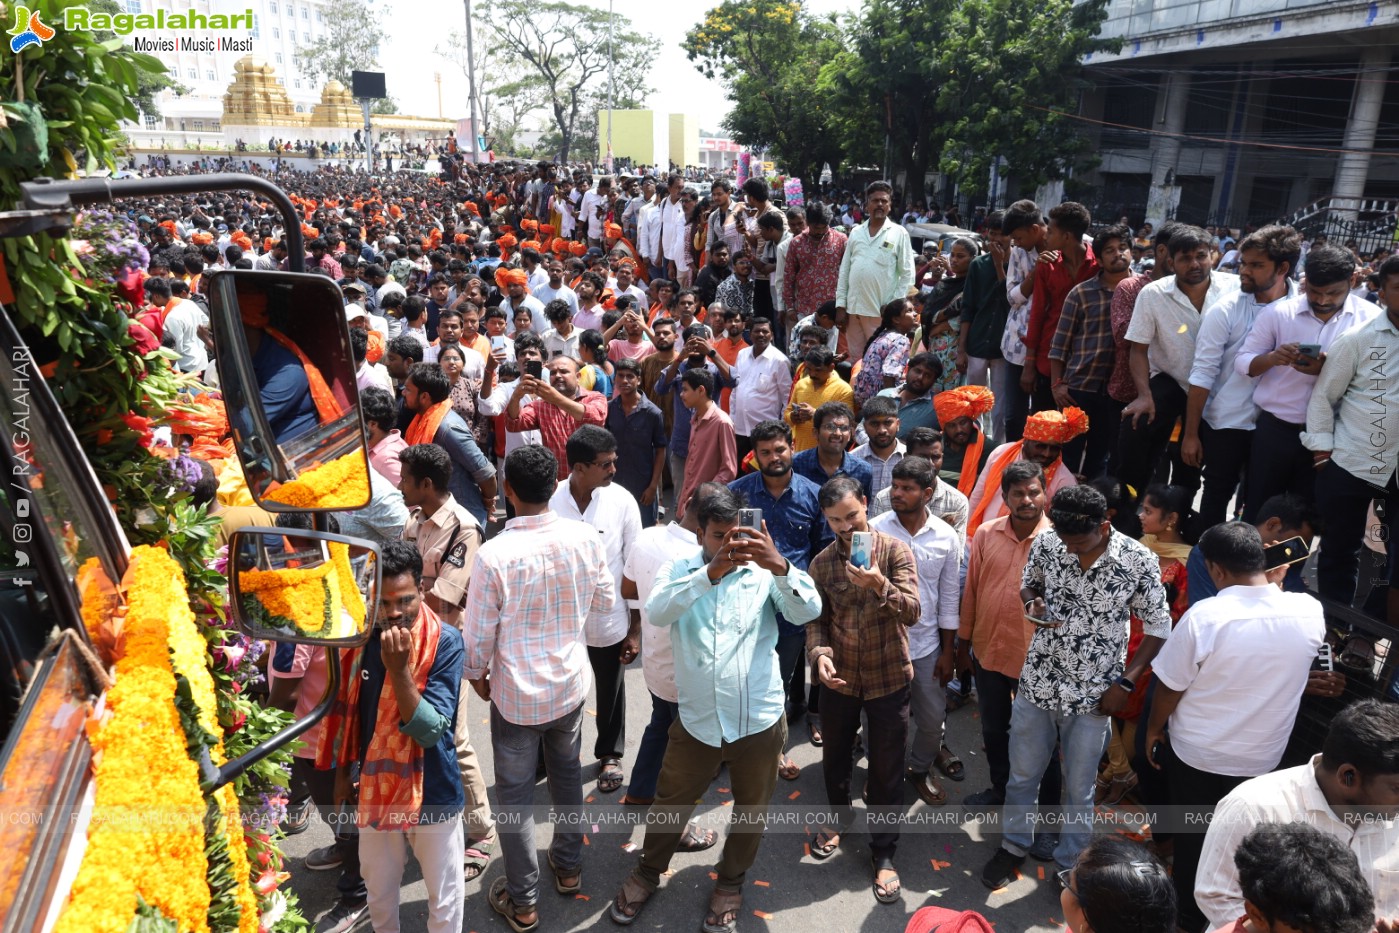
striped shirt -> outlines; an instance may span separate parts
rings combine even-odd
[[[465,677],[474,681],[491,672],[491,701],[507,721],[519,725],[539,725],[559,719],[584,702],[591,685],[591,670],[586,649],[585,630],[589,615],[609,612],[616,601],[616,588],[598,532],[583,523],[559,518],[555,512],[510,519],[500,534],[480,547],[472,575],[463,623],[466,652]]]

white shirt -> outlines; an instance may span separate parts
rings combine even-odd
[[[356,371],[356,378],[358,390],[362,393],[365,389],[373,387],[383,388],[392,395],[393,391],[392,381],[386,368],[380,364],[372,364],[365,360]]]
[[[546,280],[545,285],[532,289],[532,296],[544,305],[556,299],[568,302],[571,315],[577,313],[579,308],[577,295],[567,284],[561,282],[559,289],[553,289]]]
[[[919,621],[908,630],[910,660],[918,660],[940,652],[940,630],[958,630],[960,618],[961,541],[956,531],[942,519],[926,513],[923,527],[911,536],[902,525],[897,514],[891,511],[874,518],[869,524],[871,530],[889,535],[907,544],[912,551],[916,562],[921,613]]]
[[[637,248],[640,253],[639,261],[649,266],[654,259],[660,242],[661,223],[662,219],[660,209],[654,202],[647,202],[639,209],[637,223],[638,235]]]
[[[1004,358],[1013,365],[1023,365],[1027,354],[1027,348],[1023,341],[1027,333],[1031,302],[1029,297],[1023,294],[1021,287],[1026,278],[1033,275],[1039,252],[1035,250],[1027,251],[1017,246],[1012,246],[1007,263],[1007,271],[1005,283],[1010,309],[1000,345]]]
[[[773,345],[769,346],[755,358],[752,347],[746,347],[739,352],[733,370],[736,385],[730,396],[730,414],[736,434],[748,436],[760,421],[771,419],[780,419],[791,390],[792,378],[787,357]]]
[[[670,628],[651,625],[646,606],[661,568],[673,559],[697,556],[701,551],[695,534],[672,521],[664,526],[654,526],[641,531],[625,562],[623,574],[636,584],[643,626],[641,653],[643,675],[649,691],[662,700],[672,703],[678,702]]]
[[[1203,412],[1204,421],[1215,430],[1253,430],[1259,411],[1252,398],[1257,379],[1237,372],[1234,361],[1260,310],[1268,305],[1258,303],[1255,295],[1241,291],[1209,307],[1202,317],[1196,337],[1194,360],[1189,377],[1190,385],[1207,389],[1210,393]],[[1286,298],[1295,294],[1295,284],[1288,280]]]
[[[627,556],[641,531],[640,511],[635,498],[623,487],[614,483],[595,489],[586,510],[580,512],[570,489],[571,481],[560,482],[549,506],[562,518],[585,522],[597,530],[603,545],[608,567],[614,579],[619,580],[622,576]],[[604,648],[619,644],[626,635],[629,627],[628,611],[618,587],[611,610],[589,615],[585,631],[586,642],[591,647]]]
[[[407,298],[407,294],[406,289],[399,283],[390,279],[382,286],[380,286],[376,293],[376,302],[382,308],[385,297],[389,294],[395,292]]]
[[[1126,341],[1147,345],[1151,377],[1163,372],[1174,378],[1181,387],[1188,392],[1190,374],[1194,359],[1196,335],[1199,329],[1202,315],[1188,296],[1177,288],[1175,276],[1169,276],[1145,286],[1138,295],[1125,336]],[[1200,309],[1208,309],[1239,288],[1238,276],[1217,272],[1210,272],[1210,283]]]
[[[1260,312],[1235,360],[1235,369],[1246,374],[1253,360],[1287,343],[1318,344],[1324,354],[1340,335],[1358,329],[1383,312],[1379,307],[1367,301],[1348,296],[1344,306],[1323,323],[1313,312],[1305,292],[1275,303]],[[1296,424],[1304,424],[1312,389],[1318,377],[1297,371],[1294,366],[1274,366],[1262,373],[1255,388],[1254,401],[1264,411],[1285,422]]]
[[[793,238],[790,233],[784,232],[784,238],[777,244],[775,268],[770,277],[770,289],[774,311],[780,314],[786,310],[783,295],[783,289],[785,270],[785,263],[788,250]],[[774,327],[782,326],[778,321],[774,321]]]
[[[478,396],[477,405],[478,413],[484,416],[502,416],[507,410],[510,397],[513,393],[518,380],[493,385],[492,394]],[[541,433],[536,429],[520,432],[511,431],[507,428],[505,435],[505,455],[520,447],[528,445],[542,445]],[[532,395],[526,394],[521,396],[521,407],[525,406],[536,400]]]
[[[673,203],[667,198],[661,203],[662,228],[661,237],[665,259],[675,263],[677,272],[689,270],[689,252],[687,248],[687,221],[682,203],[678,200]]]
[[[582,329],[575,325],[567,336],[561,336],[554,327],[547,330],[541,335],[544,348],[545,363],[559,355],[579,359],[579,341]]]
[[[1251,777],[1271,771],[1281,759],[1290,735],[1312,663],[1326,634],[1321,604],[1308,594],[1284,592],[1271,584],[1256,586],[1232,585],[1188,609],[1152,663],[1153,673],[1163,686],[1184,693],[1170,719],[1170,742],[1173,752],[1190,767],[1216,774]]]
[[[175,364],[182,373],[201,373],[208,368],[210,362],[205,345],[197,331],[203,320],[203,313],[197,304],[188,300],[181,300],[166,315],[164,323],[164,334],[173,340],[173,348],[179,357]]]
[[[1360,870],[1375,899],[1376,918],[1399,918],[1399,821],[1355,817],[1346,821],[1332,810],[1316,780],[1314,770],[1319,754],[1310,763],[1259,776],[1236,787],[1217,807],[1205,838],[1195,885],[1195,901],[1214,927],[1232,923],[1244,914],[1243,899],[1233,858],[1241,840],[1259,824],[1301,821],[1343,842],[1356,856]]]
[[[545,314],[544,305],[540,298],[532,294],[527,294],[517,303],[513,302],[507,297],[502,306],[507,315],[507,333],[513,335],[515,331],[514,317],[517,310],[522,309],[528,309],[531,314],[532,327],[535,333],[541,334],[551,326]]]
[[[605,203],[605,198],[599,195],[596,190],[590,190],[584,194],[579,211],[579,216],[586,221],[587,236],[591,239],[601,239],[602,235],[603,222],[596,211],[598,206]]]
[[[1303,444],[1313,451],[1330,451],[1336,465],[1363,480],[1382,487],[1399,465],[1399,379],[1395,378],[1393,363],[1399,359],[1399,331],[1383,313],[1364,326],[1335,340],[1311,396],[1307,411],[1307,432],[1302,435]],[[1368,529],[1384,529],[1383,523],[1367,520]],[[1367,533],[1367,543],[1374,537]]]
[[[549,280],[548,272],[544,268],[543,263],[539,263],[535,268],[533,272],[529,274],[527,285],[531,292],[535,291],[539,288],[547,285]]]

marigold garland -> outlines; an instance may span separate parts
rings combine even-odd
[[[56,933],[124,933],[138,907],[138,896],[178,924],[180,930],[207,933],[209,900],[203,822],[205,807],[197,766],[188,757],[179,717],[171,700],[177,688],[169,650],[171,606],[188,606],[182,574],[173,560],[159,547],[135,547],[125,580],[128,608],[126,626],[116,660],[116,685],[107,693],[108,719],[92,729],[91,740],[95,755],[96,802],[87,848],[67,904],[55,928]]]
[[[346,637],[363,626],[365,618],[365,605],[356,583],[346,544],[329,542],[330,559],[311,569],[245,570],[238,573],[239,590],[247,611],[259,617],[255,621],[270,630],[294,629],[306,635],[340,638]],[[352,631],[345,621],[352,621],[355,627]]]
[[[280,485],[264,494],[265,499],[302,508],[359,508],[370,500],[369,481],[364,453],[356,450],[326,463],[319,464],[303,472],[294,480]]]
[[[247,852],[247,842],[238,799],[232,783],[217,790],[216,797],[224,823],[224,829],[228,842],[228,850],[235,877],[238,881],[237,896],[240,909],[239,933],[258,933],[260,914],[257,897],[251,885],[251,869]]]

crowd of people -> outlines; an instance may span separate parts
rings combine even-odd
[[[810,842],[811,859],[829,859],[859,830],[855,796],[868,814],[871,893],[882,904],[901,899],[896,857],[907,789],[936,808],[967,769],[946,738],[946,717],[974,697],[991,785],[961,801],[1000,814],[1001,838],[979,875],[992,890],[1011,884],[1027,856],[1054,865],[1073,930],[1367,932],[1399,923],[1399,696],[1349,702],[1348,681],[1394,693],[1396,660],[1369,633],[1330,621],[1324,604],[1392,619],[1399,506],[1399,258],[1384,258],[1367,284],[1355,253],[1270,224],[1230,242],[1181,222],[1146,231],[1094,223],[1084,205],[1019,202],[984,215],[983,233],[915,252],[888,183],[870,183],[848,234],[827,202],[780,209],[764,180],[592,177],[543,163],[526,171],[475,170],[456,181],[329,172],[278,175],[303,213],[307,266],[343,290],[370,445],[374,521],[358,523],[382,544],[381,613],[343,722],[326,723],[297,764],[307,800],[326,807],[357,799],[359,820],[305,866],[341,869],[341,900],[316,929],[398,931],[398,894],[409,847],[423,868],[432,931],[461,930],[467,888],[499,850],[506,869],[485,896],[517,933],[542,923],[533,803],[540,772],[556,809],[581,807],[584,781],[652,814],[639,860],[607,909],[616,924],[632,924],[659,889],[675,853],[714,847],[718,834],[691,819],[697,801],[724,767],[738,820],[725,834],[703,930],[733,931],[777,782],[797,779],[793,742],[820,747],[829,824]],[[215,195],[129,205],[151,248],[136,325],[216,386],[203,290],[214,270],[288,268],[287,242],[276,216],[251,196]],[[320,698],[316,651],[274,659],[272,700],[305,711]],[[1158,816],[1148,847],[1095,832],[1095,806],[1129,801]],[[578,892],[586,854],[580,831],[560,822],[546,856],[557,892]],[[1323,745],[1280,771],[1304,695],[1335,707]],[[494,808],[465,715],[468,688],[490,705]],[[629,744],[625,669],[639,660],[653,713]],[[589,692],[597,715],[591,756],[581,749]],[[1301,568],[1319,539],[1311,590]],[[1216,810],[1207,833],[1188,817]]]

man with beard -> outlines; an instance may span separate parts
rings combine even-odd
[[[944,442],[944,457],[938,469],[948,471],[948,478],[964,497],[971,493],[991,451],[985,444],[986,438],[978,419],[994,409],[996,399],[990,389],[975,385],[967,385],[939,393],[933,399],[938,421],[942,426]]]
[[[1009,464],[1022,459],[1037,462],[1044,469],[1046,498],[1050,498],[1060,489],[1076,485],[1076,478],[1062,464],[1062,450],[1064,445],[1087,430],[1089,426],[1087,415],[1078,408],[1070,407],[1061,412],[1052,410],[1036,413],[1027,418],[1022,441],[1004,444],[994,450],[969,499],[971,511],[967,528],[968,537],[973,536],[984,521],[1009,514],[1001,490],[1002,475]]]
[[[525,374],[519,379],[507,405],[507,430],[515,432],[539,430],[543,444],[556,454],[560,481],[567,479],[569,473],[567,451],[567,440],[581,424],[605,425],[607,417],[607,399],[598,392],[581,389],[578,379],[580,363],[571,357],[559,356],[548,361],[549,382]],[[527,395],[534,397],[534,401],[522,405],[522,398]]]
[[[405,384],[412,365],[423,362],[424,352],[423,345],[410,336],[401,334],[388,342],[383,363],[395,385],[400,387],[396,400],[397,412],[394,426],[400,433],[405,432],[415,413],[406,406],[401,387]]]
[[[618,443],[617,484],[632,494],[639,505],[642,528],[648,528],[655,524],[668,447],[668,436],[664,429],[664,416],[658,407],[641,392],[640,366],[632,359],[619,359],[615,365],[616,396],[609,402],[607,427]]]
[[[1072,471],[1089,479],[1104,475],[1115,445],[1123,405],[1107,394],[1107,384],[1113,368],[1114,346],[1111,325],[1111,305],[1115,287],[1129,275],[1131,230],[1125,224],[1106,228],[1093,239],[1093,254],[1099,260],[1098,274],[1075,285],[1068,293],[1047,350],[1051,393],[1059,407],[1078,406],[1088,414],[1090,427],[1085,435],[1068,444],[1064,457]]]
[[[934,402],[932,389],[942,377],[944,369],[941,361],[932,352],[923,352],[913,356],[909,361],[903,385],[882,390],[879,394],[895,398],[899,405],[900,439],[906,442],[909,432],[919,427],[937,428],[939,423]]]
[[[954,674],[954,642],[959,623],[960,577],[962,542],[955,529],[927,510],[939,481],[934,464],[920,457],[905,457],[893,468],[890,495],[892,510],[870,521],[870,529],[904,542],[911,549],[916,563],[921,614],[918,622],[908,630],[909,652],[913,667],[910,698],[910,714],[913,736],[906,771],[922,801],[933,806],[947,803],[947,793],[932,772],[933,765],[955,781],[963,780],[964,766],[943,741],[947,704],[945,686]]]
[[[850,233],[841,262],[835,298],[837,310],[848,312],[847,334],[848,348],[852,360],[861,360],[868,342],[880,325],[882,308],[891,302],[905,297],[914,283],[914,256],[907,231],[889,217],[892,201],[892,187],[887,181],[874,181],[867,186],[865,194],[865,212],[868,219]]]
[[[694,286],[700,305],[707,309],[714,301],[718,286],[732,274],[730,266],[730,250],[726,244],[720,243],[711,250],[708,263],[697,275]]]
[[[730,483],[728,487],[743,496],[751,508],[761,509],[766,530],[781,554],[798,569],[806,570],[815,554],[829,541],[829,533],[818,502],[819,487],[812,481],[792,471],[793,439],[791,428],[783,421],[772,419],[762,421],[753,427],[750,435],[757,472],[747,474]],[[779,614],[777,649],[781,675],[787,692],[789,721],[800,719],[804,709],[812,715],[813,727],[819,734],[819,708],[814,684],[809,708],[802,695],[805,680],[802,660],[805,638],[804,629],[788,622]],[[779,758],[778,772],[784,779],[795,780],[799,773],[798,765],[782,754]]]
[[[579,310],[577,294],[564,281],[564,265],[561,259],[556,257],[549,260],[547,266],[548,280],[547,284],[534,289],[533,297],[544,306],[555,300],[563,300],[569,305],[570,317]],[[544,331],[536,329],[536,334]]]
[[[773,345],[773,322],[758,316],[752,320],[750,327],[751,346],[739,350],[731,373],[736,384],[730,396],[730,413],[734,423],[740,461],[752,448],[751,434],[757,423],[780,418],[790,393],[792,380],[786,356]]]
[[[893,471],[906,455],[905,444],[898,439],[899,423],[895,401],[886,397],[873,397],[865,404],[861,414],[867,442],[854,448],[850,456],[865,462],[870,468],[872,476],[869,515],[871,519],[888,510],[878,506],[880,494],[890,488]]]
[[[1119,440],[1120,480],[1136,490],[1143,490],[1155,474],[1158,462],[1166,450],[1177,420],[1183,415],[1201,313],[1238,288],[1238,276],[1212,270],[1212,238],[1199,228],[1179,228],[1172,236],[1169,246],[1174,274],[1144,287],[1138,296],[1125,337],[1130,347],[1130,368],[1138,396],[1122,410],[1122,426]],[[1199,485],[1199,471],[1181,464],[1170,481],[1193,492]]]
[[[1240,294],[1228,297],[1207,310],[1201,321],[1190,378],[1181,450],[1182,460],[1189,466],[1203,469],[1203,494],[1198,512],[1201,527],[1208,528],[1226,521],[1228,507],[1247,469],[1251,440],[1259,412],[1252,396],[1258,379],[1235,371],[1234,360],[1263,308],[1296,292],[1290,277],[1300,257],[1301,235],[1291,228],[1272,224],[1245,237],[1239,251]]]
[[[405,406],[415,414],[402,436],[408,445],[435,444],[447,451],[452,461],[451,479],[448,488],[454,499],[475,517],[483,528],[493,514],[497,488],[495,468],[480,449],[469,426],[452,408],[448,378],[438,365],[419,362],[412,367],[403,390]]]

